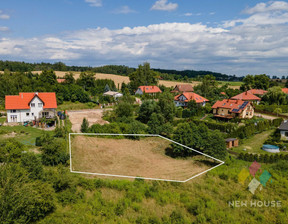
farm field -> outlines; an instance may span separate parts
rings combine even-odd
[[[110,79],[114,81],[117,88],[118,84],[119,84],[120,87],[123,82],[127,84],[129,81],[129,77],[127,76],[116,75],[112,74],[96,73],[96,79]],[[185,82],[181,82],[164,80],[160,80],[158,84],[163,85],[167,87],[173,87],[178,84],[188,84]],[[228,82],[230,88],[237,89],[239,89],[242,82]],[[63,71],[55,71],[57,77],[64,77],[67,72]],[[74,74],[74,78],[77,79],[79,78],[80,74],[80,72],[73,72]],[[193,81],[192,83],[189,83],[193,86],[197,85],[201,82],[197,81]],[[36,73],[40,74],[42,72],[40,71],[34,71],[31,73]],[[220,82],[224,84],[227,82]]]
[[[80,110],[73,110],[67,111],[68,115],[69,115],[69,119],[72,124],[72,131],[75,132],[80,132],[81,126],[83,119],[84,118],[88,119],[89,125],[98,124],[102,124],[100,125],[106,124],[110,123],[109,122],[102,119],[103,114],[104,110],[108,110],[106,109],[84,109]]]
[[[109,174],[117,175],[134,176],[149,178],[170,179],[183,181],[209,168],[209,166],[199,161],[191,159],[176,159],[165,155],[165,151],[170,145],[169,141],[156,137],[146,137],[139,140],[102,138],[94,136],[82,136],[73,136],[71,141],[72,157],[72,170],[76,171]]]

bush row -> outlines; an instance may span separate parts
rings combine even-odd
[[[248,124],[244,126],[242,126],[232,132],[231,131],[230,137],[237,137],[241,139],[248,138],[252,136],[257,133],[260,133],[273,127],[278,127],[281,123],[283,120],[282,118],[278,118],[271,121],[272,120],[266,120],[260,121],[250,124]]]
[[[181,119],[179,120],[175,120],[173,121],[173,125],[176,126],[181,123],[191,122],[191,121],[197,125],[203,124],[207,126],[209,129],[214,130],[218,130],[222,132],[230,133],[237,129],[237,125],[233,123],[218,123],[205,120],[193,119]]]
[[[281,154],[270,154],[272,155],[264,154],[258,154],[244,153],[240,153],[238,156],[238,158],[242,160],[251,162],[255,161],[259,162],[270,163],[278,162],[280,160],[284,160],[288,161],[288,153],[287,155]]]
[[[288,113],[288,106],[286,105],[278,105],[274,104],[272,105],[255,105],[255,109],[269,112],[274,112],[276,108],[280,108],[282,111],[282,113]]]

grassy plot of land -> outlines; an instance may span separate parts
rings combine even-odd
[[[17,126],[4,126],[0,127],[0,140],[6,139],[9,138],[14,138],[18,141],[25,145],[35,146],[35,141],[36,137],[41,136],[41,134],[45,131],[36,128],[30,127],[19,126],[21,125]]]
[[[157,137],[147,137],[140,140],[120,139],[116,139],[85,136],[74,136],[71,141],[72,157],[72,170],[77,171],[108,174],[118,175],[135,176],[150,178],[168,179],[179,180],[185,180],[211,167],[210,166],[191,158],[187,159],[176,159],[165,155],[165,149],[169,148],[171,142]]]
[[[269,154],[271,153],[265,152],[266,151],[262,150],[262,147],[264,143],[267,139],[273,132],[275,130],[270,130],[257,134],[252,137],[248,139],[244,139],[243,141],[245,141],[240,146],[233,148],[233,151],[240,152],[245,152],[263,154],[267,153]],[[242,149],[246,149],[246,151],[245,151]]]

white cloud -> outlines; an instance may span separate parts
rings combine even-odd
[[[102,5],[102,0],[86,0],[84,1],[90,5],[90,6],[95,7],[101,7]]]
[[[0,26],[0,32],[5,32],[9,31],[9,28],[4,26]]]
[[[257,5],[251,8],[248,8],[243,11],[243,13],[251,14],[258,13],[262,13],[274,11],[288,11],[288,3],[283,1],[271,1],[267,3],[261,3],[255,4]]]
[[[203,14],[201,13],[186,13],[183,15],[189,17],[192,16],[200,16]]]
[[[114,13],[117,14],[123,14],[136,13],[136,11],[129,8],[131,7],[128,6],[123,6],[120,8],[115,10]]]
[[[168,0],[157,0],[153,6],[152,5],[151,10],[155,10],[168,11],[172,11],[177,9],[178,5],[177,3],[168,3]]]
[[[124,64],[130,66],[136,66],[145,61],[150,62],[152,67],[175,69],[182,69],[209,70],[232,74],[244,75],[249,74],[259,74],[264,73],[272,75],[282,75],[284,70],[287,74],[288,68],[287,60],[288,56],[288,18],[285,11],[276,14],[270,11],[266,13],[256,12],[238,20],[225,21],[228,28],[201,24],[179,23],[168,23],[154,24],[146,26],[126,27],[119,29],[100,28],[80,30],[59,35],[48,35],[44,37],[15,39],[9,38],[0,38],[0,57],[16,60],[47,61],[62,61],[68,64],[79,65],[90,65],[94,66],[106,64]]]
[[[0,19],[6,20],[10,19],[10,15],[3,13],[2,9],[1,11],[0,9]]]

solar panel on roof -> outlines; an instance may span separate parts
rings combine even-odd
[[[238,112],[240,110],[238,109],[233,109],[232,112]]]

